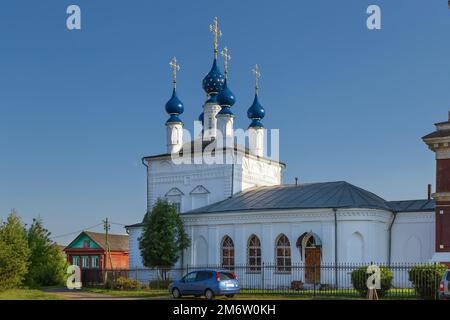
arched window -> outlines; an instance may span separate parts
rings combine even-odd
[[[289,240],[286,235],[282,234],[277,238],[276,243],[275,253],[276,259],[276,271],[279,272],[290,272],[291,270],[291,251],[290,244]]]
[[[249,270],[255,272],[260,272],[261,270],[261,244],[260,240],[256,235],[252,235],[248,240],[248,261]]]
[[[223,238],[221,246],[222,263],[222,267],[226,268],[230,268],[230,269],[234,267],[234,245],[233,240],[227,235]]]

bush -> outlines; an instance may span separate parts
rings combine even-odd
[[[163,279],[159,279],[157,280],[153,280],[149,282],[149,288],[152,289],[168,289],[169,286],[172,281],[168,279],[162,280]]]
[[[439,264],[429,264],[427,265],[421,265],[413,267],[409,272],[409,279],[412,283],[416,292],[424,299],[435,299],[437,295],[439,287],[440,282],[447,268],[445,265]]]
[[[115,282],[112,283],[112,288],[116,290],[137,290],[142,288],[141,284],[138,280],[132,279],[125,277],[118,277]]]
[[[367,271],[368,266],[364,266],[356,269],[352,271],[351,276],[351,281],[354,289],[358,291],[360,295],[364,297],[367,296],[368,289],[367,286],[367,280],[371,274],[368,274]],[[381,276],[381,288],[377,289],[377,293],[378,297],[383,297],[386,293],[392,286],[392,282],[393,276],[392,271],[387,267],[381,266],[380,269],[381,273],[380,278]]]

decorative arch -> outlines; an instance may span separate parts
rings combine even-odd
[[[299,250],[302,261],[303,260],[305,253],[305,249],[308,248],[322,248],[322,242],[320,237],[315,233],[311,231],[307,232],[305,232],[298,238],[296,242],[296,246]],[[321,255],[321,251],[320,249],[320,253]]]
[[[282,233],[276,238],[275,245],[275,256],[276,272],[291,272],[291,253],[290,242],[287,236]]]
[[[249,270],[255,272],[260,272],[261,270],[261,242],[258,236],[254,234],[252,234],[249,238],[247,242],[247,263],[249,267]]]
[[[207,189],[202,185],[198,185],[190,192],[192,203],[192,209],[196,209],[205,206],[209,204],[209,197],[210,191]]]
[[[364,251],[364,239],[363,235],[359,232],[356,232],[352,233],[347,241],[346,247],[347,249],[347,261],[350,262],[355,262],[360,263],[365,262]]]
[[[222,267],[232,269],[234,268],[235,254],[234,243],[231,237],[227,235],[225,235],[222,240],[221,243],[221,263]]]
[[[182,191],[175,187],[173,188],[172,188],[165,194],[165,198],[176,207],[177,212],[181,212],[182,200],[182,198],[184,194]]]
[[[207,240],[202,236],[200,236],[195,240],[194,245],[194,265],[207,265],[208,263],[208,247]]]

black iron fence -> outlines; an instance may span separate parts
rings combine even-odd
[[[421,285],[431,291],[429,295],[436,298],[440,280],[436,278],[431,279],[425,274],[418,276],[414,279],[410,279],[409,271],[418,264],[408,263],[394,263],[390,265],[372,263],[368,264],[346,263],[332,264],[322,263],[318,265],[293,264],[281,268],[274,264],[263,263],[259,265],[237,265],[225,268],[220,265],[185,265],[181,267],[144,269],[138,268],[123,270],[100,270],[90,269],[82,271],[82,281],[84,286],[95,286],[114,283],[120,278],[137,280],[142,286],[151,288],[166,289],[169,282],[180,279],[186,274],[193,271],[204,269],[227,269],[235,273],[239,281],[242,293],[255,294],[306,295],[315,297],[320,296],[329,296],[354,298],[367,296],[367,279],[375,272],[380,272],[380,288],[377,292],[380,298],[420,298],[416,286]],[[373,270],[369,274],[367,269],[369,265],[379,266],[380,270]],[[375,285],[376,275],[373,275],[371,284]]]

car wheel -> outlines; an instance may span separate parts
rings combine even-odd
[[[234,296],[234,294],[229,294],[225,295],[227,298],[233,298]]]
[[[178,299],[181,298],[181,293],[178,288],[174,288],[172,291],[172,295],[174,299]]]
[[[212,290],[208,289],[205,292],[205,296],[207,300],[212,300],[214,298],[214,294]]]

